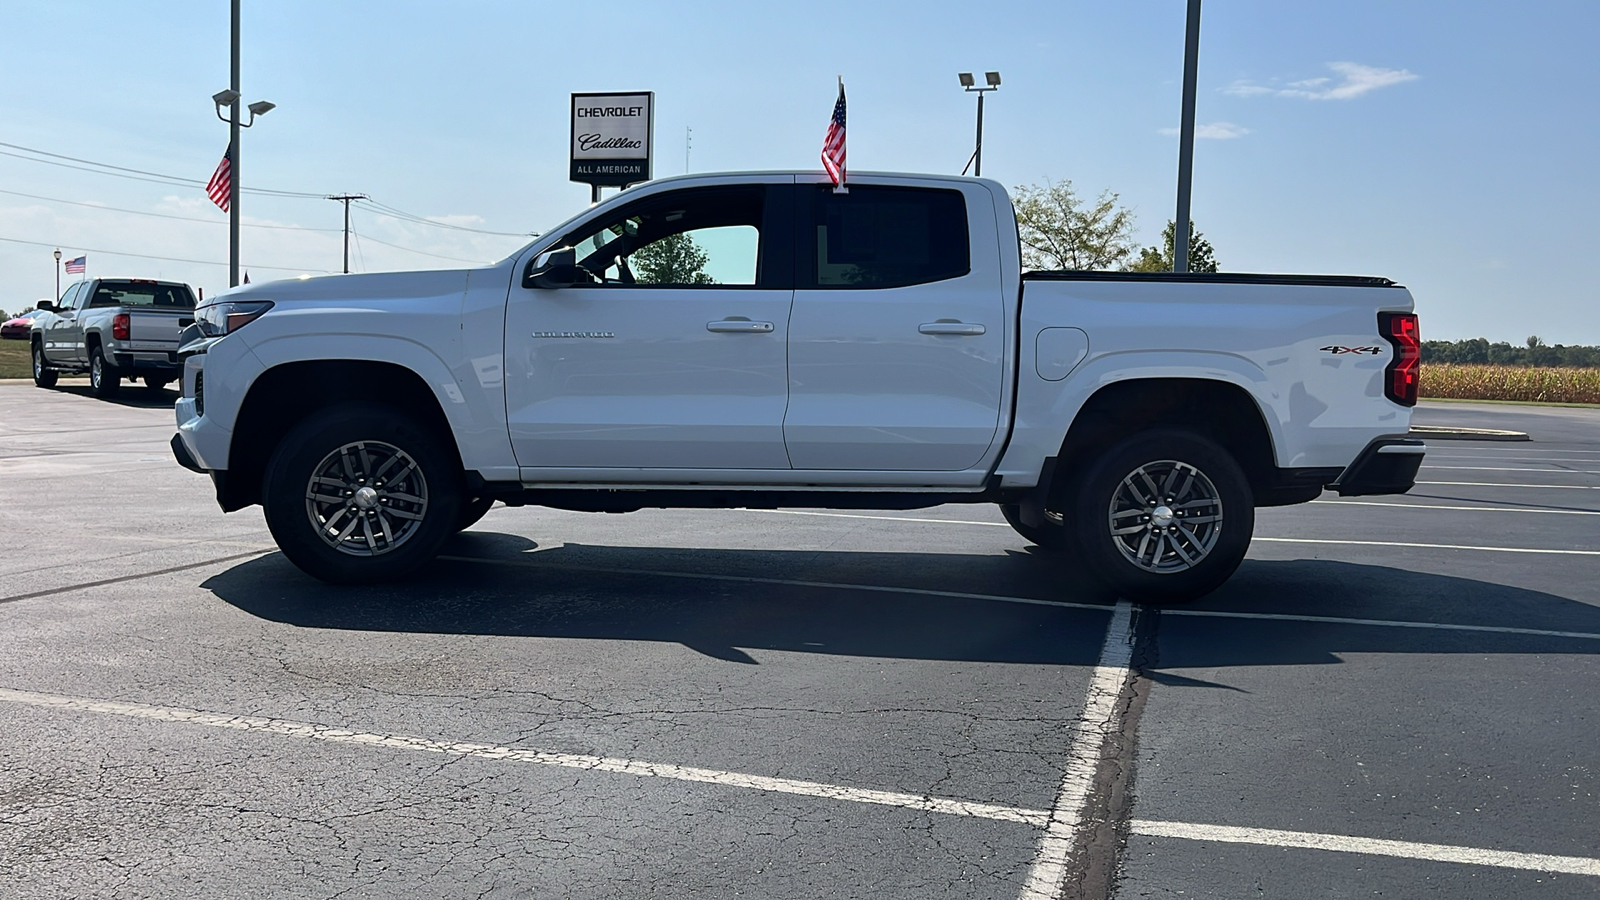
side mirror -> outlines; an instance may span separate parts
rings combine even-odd
[[[40,300],[36,305],[37,311],[53,312],[56,308],[54,301],[48,300]]]
[[[576,249],[568,247],[548,252],[530,261],[522,282],[525,288],[550,289],[563,289],[588,280],[583,271],[576,263]]]

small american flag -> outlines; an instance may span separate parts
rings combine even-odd
[[[67,274],[84,274],[86,270],[86,255],[65,261],[65,270]]]
[[[846,109],[845,89],[841,78],[839,82],[839,93],[821,152],[821,160],[826,170],[836,187],[842,187],[846,179],[846,149],[845,145]]]
[[[231,143],[213,174],[206,188],[208,196],[223,212],[228,212],[230,208],[231,182],[231,166],[232,148]]]

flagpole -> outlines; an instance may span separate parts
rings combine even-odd
[[[240,108],[242,101],[240,90],[240,0],[231,0],[231,55],[230,88],[234,95],[230,108],[230,143],[229,228],[229,288],[239,286],[239,233],[240,221],[239,198],[241,181],[240,164]]]

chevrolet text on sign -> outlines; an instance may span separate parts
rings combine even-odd
[[[651,177],[651,141],[653,129],[653,91],[615,94],[572,93],[571,162],[570,180],[594,185],[623,186],[647,180]]]

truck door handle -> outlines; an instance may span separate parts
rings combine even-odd
[[[965,323],[953,320],[941,320],[936,322],[920,324],[918,329],[920,333],[932,335],[961,335],[974,336],[986,334],[985,325],[974,323]]]
[[[771,322],[752,321],[746,318],[738,317],[732,317],[727,319],[708,322],[705,327],[709,332],[726,333],[772,333],[775,329],[775,325]]]

